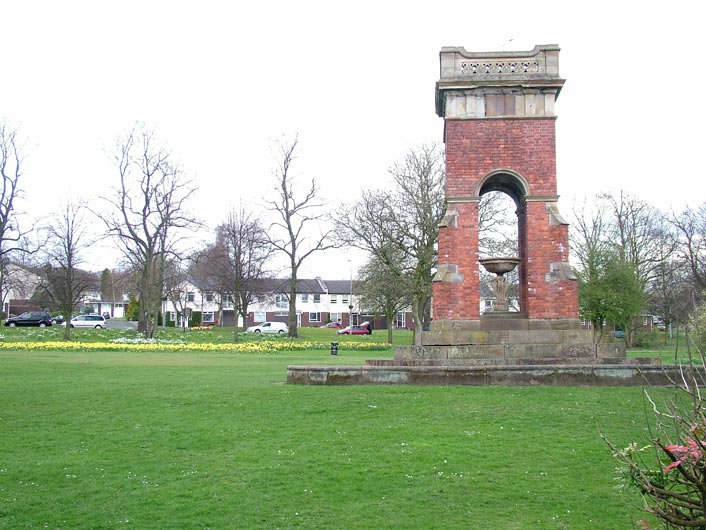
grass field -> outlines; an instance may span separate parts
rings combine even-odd
[[[98,351],[18,351],[0,350],[0,433],[0,529],[48,528],[55,529],[169,528],[258,529],[296,528],[327,529],[596,529],[637,528],[636,521],[644,517],[637,497],[616,490],[615,462],[600,436],[601,431],[620,446],[647,440],[640,388],[462,387],[367,386],[311,387],[285,384],[287,364],[361,364],[365,358],[392,356],[391,350],[367,351],[341,350],[335,358],[325,349],[258,354],[222,352]],[[28,330],[3,330],[5,343],[29,338]],[[327,344],[333,335],[328,330],[315,330],[305,339]],[[110,335],[81,330],[81,341],[105,341]],[[374,334],[372,339],[353,337],[350,342],[381,339]]]

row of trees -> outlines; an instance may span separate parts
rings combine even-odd
[[[241,207],[229,213],[225,221],[216,227],[214,241],[195,251],[188,248],[188,233],[202,228],[189,208],[196,188],[167,149],[155,139],[154,133],[139,123],[117,141],[113,154],[118,183],[110,194],[90,206],[83,203],[68,204],[50,218],[21,230],[19,222],[27,218],[15,208],[14,202],[23,198],[21,183],[23,160],[17,132],[2,124],[1,133],[3,194],[0,204],[0,275],[6,275],[9,261],[33,262],[42,271],[41,299],[65,314],[71,314],[88,288],[95,289],[95,276],[82,269],[87,249],[97,238],[88,232],[89,219],[99,218],[106,230],[99,237],[111,237],[123,255],[122,279],[139,302],[138,330],[153,338],[156,331],[162,300],[169,297],[177,307],[186,303],[180,288],[185,280],[234,303],[236,314],[245,319],[250,303],[263,294],[258,291],[262,279],[282,273],[272,267],[274,254],[286,257],[289,282],[289,335],[296,336],[296,290],[298,274],[303,262],[315,253],[349,243],[370,252],[371,262],[363,269],[364,284],[371,287],[365,294],[365,304],[384,312],[390,322],[396,312],[411,303],[417,329],[425,326],[430,319],[431,275],[436,263],[435,244],[439,222],[443,213],[443,151],[435,145],[412,150],[403,162],[391,168],[395,191],[371,191],[334,220],[323,205],[315,179],[302,184],[293,170],[299,147],[298,138],[280,140],[273,145],[275,198],[264,202],[264,212]],[[343,224],[346,237],[333,240],[330,226]],[[397,292],[380,298],[382,284],[395,284]],[[10,282],[1,280],[3,302]]]
[[[571,234],[572,250],[576,258],[579,283],[579,303],[582,316],[593,324],[597,342],[603,338],[603,322],[610,322],[624,328],[628,347],[635,343],[635,334],[641,323],[640,317],[645,314],[659,316],[667,327],[686,322],[701,306],[706,285],[706,203],[697,208],[688,208],[681,212],[665,213],[635,196],[622,192],[618,194],[599,194],[589,202],[575,208]]]
[[[23,165],[22,146],[17,131],[0,122],[0,297],[4,301],[9,283],[7,264],[21,256],[30,256],[41,265],[44,293],[56,308],[70,315],[92,279],[82,268],[86,249],[94,242],[87,230],[88,218],[98,218],[124,258],[124,277],[132,280],[128,288],[140,304],[138,330],[154,337],[163,298],[170,298],[177,307],[186,305],[181,288],[185,280],[234,303],[236,314],[245,319],[264,278],[285,274],[288,278],[290,336],[296,336],[296,284],[301,265],[315,253],[343,245],[365,250],[370,259],[359,272],[364,307],[384,315],[390,324],[397,312],[411,306],[418,344],[431,319],[432,274],[437,264],[436,241],[445,206],[444,193],[445,181],[443,148],[435,144],[418,146],[390,168],[391,187],[364,191],[358,201],[336,208],[335,219],[326,209],[314,178],[303,182],[294,170],[299,152],[299,138],[282,139],[273,144],[273,178],[275,194],[257,211],[241,206],[216,227],[213,241],[195,251],[188,244],[189,232],[202,228],[190,208],[196,188],[168,150],[156,140],[154,133],[139,123],[118,140],[112,155],[118,182],[112,192],[90,207],[81,203],[65,205],[51,220],[30,226],[16,204],[23,199],[21,183]],[[574,210],[571,238],[577,265],[581,316],[594,324],[597,341],[602,339],[604,322],[610,321],[625,329],[629,346],[633,344],[636,318],[644,312],[662,316],[666,325],[682,321],[701,304],[706,281],[706,205],[670,215],[627,193],[616,195],[602,194]],[[516,221],[503,193],[485,194],[480,205],[480,251],[489,254],[512,253],[516,246]],[[286,271],[276,270],[273,265],[276,254],[286,259]],[[328,227],[338,226],[336,242]]]

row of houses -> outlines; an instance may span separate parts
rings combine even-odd
[[[359,282],[347,280],[325,280],[315,278],[297,280],[296,313],[298,327],[319,327],[331,322],[339,322],[344,326],[370,321],[375,329],[385,329],[389,324],[397,329],[412,329],[411,311],[399,312],[391,323],[362,305],[358,292]],[[233,326],[237,321],[231,296],[222,296],[217,292],[201,290],[191,283],[185,282],[162,300],[162,313],[169,325],[190,326],[196,320],[203,325]],[[288,322],[289,313],[289,279],[270,279],[263,280],[259,286],[257,299],[248,309],[246,321],[238,317],[238,325],[246,327],[268,321]],[[18,314],[25,311],[44,309],[31,303],[31,296],[39,281],[37,275],[21,267],[14,267],[9,273],[22,280],[8,287],[3,294],[3,310],[5,315]],[[125,317],[130,299],[126,293],[109,300],[97,289],[84,293],[77,309],[81,312],[102,314],[114,318]]]
[[[325,280],[317,278],[314,279],[298,279],[296,291],[296,315],[298,327],[319,327],[331,322],[339,322],[344,326],[370,321],[375,329],[386,329],[389,323],[394,329],[412,329],[411,311],[398,312],[391,324],[386,319],[361,305],[361,298],[356,293],[359,283],[346,280]],[[164,313],[169,321],[178,326],[189,325],[188,315],[198,311],[202,325],[213,325],[234,326],[236,317],[231,297],[220,299],[217,293],[200,291],[192,284],[185,284],[183,294],[176,299],[172,296],[163,301]],[[289,314],[289,279],[270,279],[262,282],[257,299],[249,306],[246,321],[238,320],[238,325],[245,327],[268,321],[288,322]]]

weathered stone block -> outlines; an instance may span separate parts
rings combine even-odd
[[[562,343],[562,336],[561,332],[548,330],[529,330],[525,331],[509,331],[509,344],[513,345],[520,344],[558,344]]]
[[[510,344],[505,347],[505,357],[513,359],[530,358],[555,357],[560,357],[563,349],[561,345],[557,344]]]
[[[483,344],[479,345],[456,346],[450,349],[448,355],[448,359],[467,359],[490,358],[503,358],[505,351],[504,346],[500,344]]]
[[[626,357],[626,348],[624,343],[600,343],[596,345],[597,356],[602,357]]]
[[[485,313],[481,318],[481,329],[488,331],[505,330],[529,330],[529,322],[528,318],[508,316],[499,316],[492,313]]]

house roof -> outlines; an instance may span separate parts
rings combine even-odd
[[[349,294],[351,287],[351,280],[321,280],[320,278],[310,279],[305,278],[297,280],[297,294]],[[257,280],[253,286],[257,292],[264,293],[289,293],[289,278],[268,278]],[[353,291],[358,293],[361,282],[357,281],[353,281]]]
[[[323,282],[327,288],[328,294],[349,294],[351,289],[351,280],[324,280]],[[358,282],[354,281],[353,286],[355,289],[358,285]]]

